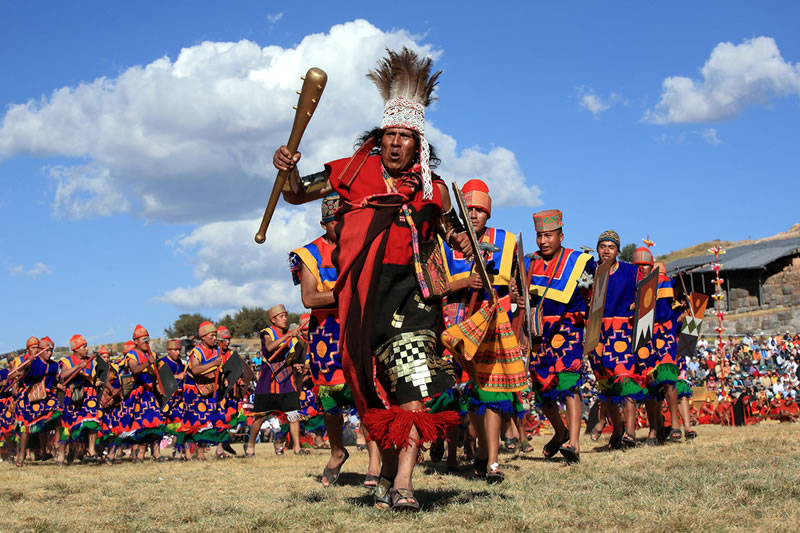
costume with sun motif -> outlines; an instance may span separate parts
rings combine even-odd
[[[615,270],[613,267],[609,277],[603,316],[600,342],[597,348],[589,353],[589,360],[596,378],[601,398],[621,403],[624,398],[629,397],[638,400],[644,400],[643,381],[642,376],[637,370],[637,358],[631,351],[633,305],[635,301],[638,268],[630,263],[618,262]]]

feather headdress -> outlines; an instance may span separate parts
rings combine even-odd
[[[404,47],[399,53],[387,49],[388,56],[378,62],[378,67],[367,74],[368,78],[374,82],[385,102],[381,128],[401,127],[415,131],[420,135],[420,161],[423,183],[423,198],[429,200],[433,197],[431,173],[429,164],[430,154],[429,145],[424,135],[424,110],[434,98],[432,94],[442,71],[438,71],[431,75],[432,63],[430,58],[422,59],[413,51]]]

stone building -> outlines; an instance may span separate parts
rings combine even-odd
[[[725,321],[726,333],[741,334],[747,332],[768,334],[800,331],[800,237],[778,239],[730,248],[720,258],[720,277],[724,279],[722,308],[727,314]],[[667,264],[667,273],[675,279],[676,287],[680,287],[680,271],[688,290],[711,295],[716,287],[710,281],[716,277],[711,267],[714,261],[713,254],[676,260]],[[704,320],[703,333],[712,333],[717,320]]]

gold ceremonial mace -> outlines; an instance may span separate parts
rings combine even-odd
[[[300,141],[309,122],[317,106],[327,81],[327,74],[319,68],[311,67],[304,76],[300,78],[304,81],[302,88],[299,92],[298,106],[294,106],[296,113],[290,136],[287,145],[288,150],[293,154],[297,152]],[[267,230],[282,190],[288,177],[288,171],[281,170],[278,173],[258,231],[255,236],[255,242],[262,245],[265,241]]]

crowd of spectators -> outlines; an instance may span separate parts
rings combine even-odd
[[[747,391],[752,398],[780,399],[788,396],[797,399],[800,382],[800,334],[792,335],[788,332],[783,335],[756,336],[749,334],[739,337],[729,336],[723,339],[723,350],[718,350],[718,338],[707,339],[702,335],[697,344],[696,355],[687,360],[687,377],[694,387],[704,386],[709,390],[723,392],[736,396]]]

